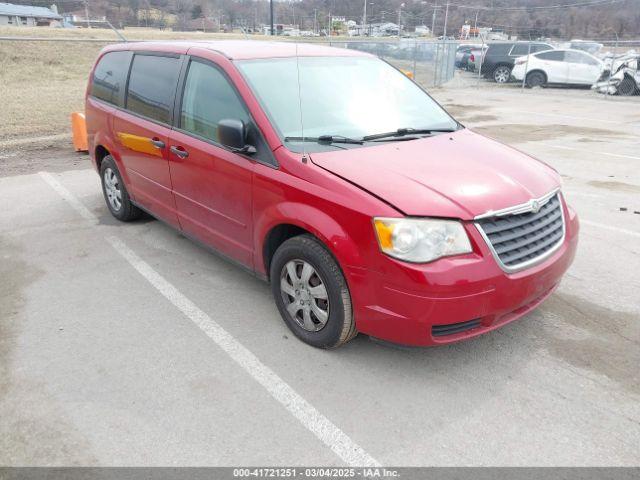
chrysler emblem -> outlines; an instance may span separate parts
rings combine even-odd
[[[540,209],[540,205],[538,201],[536,200],[532,200],[528,203],[530,203],[530,208],[533,213],[538,213],[538,212]]]

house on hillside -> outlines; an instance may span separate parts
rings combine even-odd
[[[0,26],[26,26],[30,27],[41,26],[61,26],[62,20],[62,16],[58,14],[55,4],[50,8],[42,7],[19,5],[7,3],[0,3]]]

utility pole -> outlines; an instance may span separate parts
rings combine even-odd
[[[363,18],[362,23],[362,27],[363,37],[366,29],[367,17],[367,4],[368,0],[364,0]]]
[[[271,36],[274,36],[275,35],[274,28],[274,13],[273,0],[270,0],[270,30]]]
[[[474,25],[474,35],[477,36],[477,25],[479,10],[477,10],[476,13]]]
[[[85,0],[84,4],[85,8],[85,12],[87,27],[89,30],[90,26],[89,12],[88,5],[88,0]]]
[[[433,37],[435,37],[435,33],[436,15],[438,7],[437,2],[437,0],[434,5],[434,7],[432,19],[432,26],[431,33]]]
[[[401,38],[401,16],[402,8],[404,5],[404,3],[401,3],[398,12],[398,38]]]
[[[444,24],[444,31],[443,36],[445,40],[447,36],[447,22],[448,16],[449,2],[447,2],[446,5],[445,15]]]
[[[318,33],[317,30],[317,9],[314,8],[314,25],[313,30],[314,34]]]
[[[291,5],[292,7],[293,25],[294,29],[296,27],[295,12],[295,4],[292,3]]]

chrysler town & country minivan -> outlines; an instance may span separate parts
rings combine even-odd
[[[422,346],[454,342],[488,332],[525,315],[540,304],[554,291],[573,259],[577,247],[578,221],[575,211],[565,202],[558,173],[542,162],[463,127],[414,82],[382,60],[363,52],[281,42],[221,41],[120,44],[103,49],[92,72],[86,95],[86,116],[90,154],[101,179],[107,207],[116,218],[127,222],[146,212],[270,282],[278,311],[295,336],[316,347],[339,347],[359,332],[394,343]]]

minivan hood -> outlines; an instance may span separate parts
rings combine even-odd
[[[354,184],[387,202],[406,215],[448,217],[468,220],[492,210],[497,210],[524,203],[533,198],[538,198],[560,186],[560,177],[552,168],[512,148],[463,128],[458,131],[415,140],[384,143],[376,146],[310,154],[313,163]]]

